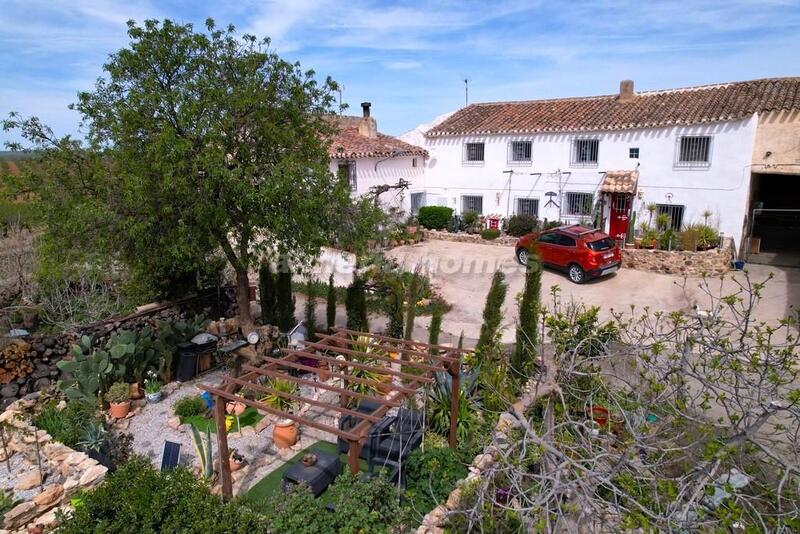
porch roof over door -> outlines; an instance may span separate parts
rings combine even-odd
[[[639,173],[637,170],[615,170],[606,172],[600,185],[599,191],[606,193],[624,193],[631,194],[635,193],[637,185]]]

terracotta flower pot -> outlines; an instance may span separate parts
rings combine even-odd
[[[273,440],[277,448],[288,448],[292,446],[297,442],[298,436],[298,429],[297,425],[294,421],[283,419],[275,423],[273,430]]]
[[[233,459],[230,459],[229,462],[230,471],[232,472],[237,471],[243,467],[244,466],[244,462],[237,461]]]
[[[246,409],[246,405],[240,402],[230,401],[226,403],[226,412],[229,414],[234,414],[238,416],[242,415]]]
[[[130,388],[130,396],[132,400],[136,400],[140,399],[144,396],[143,395],[141,391],[140,386],[138,383],[131,383],[129,384]]]
[[[110,403],[110,413],[112,417],[118,418],[125,418],[130,411],[131,402],[129,401],[119,403]]]

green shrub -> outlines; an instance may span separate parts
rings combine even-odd
[[[9,490],[0,491],[0,516],[4,515],[4,514],[10,510],[16,505],[16,501],[14,500],[13,493]]]
[[[101,425],[103,420],[98,412],[98,405],[90,401],[78,400],[71,400],[63,410],[59,410],[55,402],[51,401],[45,404],[39,413],[33,417],[34,425],[50,434],[54,440],[60,442],[69,447],[75,448],[82,439],[87,425]]]
[[[414,513],[420,516],[433,509],[437,504],[446,500],[458,480],[465,478],[468,473],[468,469],[460,460],[457,453],[448,447],[427,447],[424,451],[420,448],[413,451],[405,464],[406,482],[405,498],[413,505]]]
[[[223,504],[221,500],[209,492],[208,487],[191,473],[183,468],[162,472],[155,469],[147,458],[135,457],[108,476],[96,490],[82,494],[82,503],[64,522],[59,529],[60,534],[78,534],[107,532],[122,533],[192,532],[214,534],[259,534],[267,532],[267,527],[258,515],[237,503]]]
[[[485,229],[480,232],[481,237],[486,240],[492,240],[497,239],[500,235],[500,231],[497,229]]]
[[[122,403],[130,401],[130,387],[128,383],[122,382],[118,382],[113,384],[105,394],[105,399],[110,403]]]
[[[424,206],[419,209],[418,217],[420,225],[426,228],[439,230],[447,228],[453,215],[453,209],[448,207],[440,206]]]
[[[201,415],[205,412],[205,404],[202,398],[198,396],[187,396],[177,401],[174,406],[174,414],[181,418],[184,418]]]
[[[509,218],[506,231],[510,236],[520,237],[534,231],[538,225],[538,221],[536,217],[529,215],[514,215]]]

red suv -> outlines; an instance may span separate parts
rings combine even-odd
[[[521,264],[526,265],[531,248],[536,247],[544,265],[565,271],[572,282],[580,284],[587,280],[616,272],[621,265],[621,253],[615,241],[605,233],[578,225],[571,225],[522,236],[516,245],[516,257]]]

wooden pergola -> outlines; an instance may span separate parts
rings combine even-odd
[[[405,400],[422,386],[435,383],[434,372],[447,372],[452,378],[450,413],[449,446],[455,450],[459,396],[459,379],[462,356],[467,350],[441,345],[435,345],[345,329],[339,329],[333,334],[318,334],[316,342],[306,341],[302,350],[283,348],[281,358],[262,356],[261,366],[243,365],[241,376],[225,376],[220,387],[200,385],[200,389],[209,392],[213,398],[223,499],[232,499],[232,485],[227,438],[225,405],[229,401],[239,402],[270,414],[336,435],[348,443],[348,464],[353,474],[358,472],[361,449],[373,426],[392,408],[402,406]],[[237,393],[245,387],[252,391],[283,397],[297,404],[304,403],[324,409],[329,412],[353,416],[361,420],[352,429],[343,429],[325,424],[310,418],[277,409],[262,402],[245,398]],[[341,399],[338,405],[320,400],[280,391],[261,383],[266,378],[279,378],[296,384],[322,389],[338,394]],[[320,371],[333,378],[342,379],[344,387],[331,385],[322,380],[311,380],[297,376],[297,371],[320,375]],[[351,375],[349,369],[356,369],[391,377],[391,381],[384,382]],[[352,400],[370,401],[378,407],[369,414],[352,409]],[[349,388],[349,384],[358,384],[385,391],[386,395],[362,393]],[[308,365],[308,360],[315,360],[316,366]],[[389,354],[398,354],[400,358],[393,358]]]

